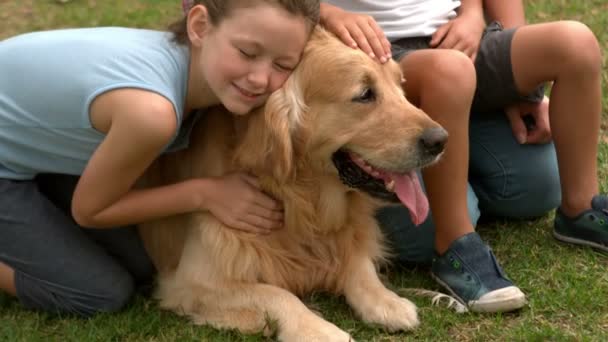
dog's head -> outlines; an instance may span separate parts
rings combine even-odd
[[[367,193],[375,197],[391,201],[400,201],[407,206],[415,223],[422,221],[428,213],[428,204],[418,181],[416,170],[435,162],[442,153],[447,136],[446,131],[423,112],[406,100],[402,87],[402,74],[397,63],[391,61],[382,65],[360,51],[346,46],[333,36],[322,29],[317,29],[307,46],[300,64],[283,87],[270,97],[265,107],[249,115],[247,131],[237,150],[239,163],[258,175],[270,174],[279,182],[287,182],[294,179],[298,172],[306,171],[318,176],[331,175],[339,178],[347,186]]]

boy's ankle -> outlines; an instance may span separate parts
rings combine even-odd
[[[571,218],[575,218],[579,216],[583,213],[591,209],[592,207],[591,205],[594,197],[598,196],[596,195],[583,199],[579,198],[573,201],[573,200],[562,199],[562,203],[558,209],[559,212],[566,217]]]

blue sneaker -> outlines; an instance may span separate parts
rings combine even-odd
[[[524,293],[508,279],[502,270],[490,248],[484,243],[476,232],[472,232],[454,241],[443,255],[434,257],[431,272],[433,278],[471,311],[476,312],[505,312],[522,308],[527,302]]]
[[[589,246],[608,253],[608,196],[602,195],[597,195],[592,200],[591,209],[585,211],[573,218],[565,216],[559,208],[557,211],[555,217],[553,235],[558,240],[569,243],[580,245]]]

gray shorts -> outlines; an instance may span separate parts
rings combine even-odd
[[[99,312],[107,312],[119,310],[132,296],[136,288],[151,285],[154,273],[154,268],[134,228],[96,229],[86,229],[77,225],[70,213],[72,195],[78,180],[78,176],[62,175],[40,175],[33,180],[21,181],[0,179],[0,261],[14,269],[17,295],[24,307],[58,313],[67,313],[87,317]]]
[[[497,22],[493,22],[486,27],[483,34],[475,64],[477,79],[477,86],[472,106],[472,113],[496,112],[503,109],[510,104],[521,101],[540,102],[544,95],[544,87],[539,87],[531,94],[522,95],[517,91],[514,79],[511,61],[511,44],[516,28],[503,30],[502,25]],[[393,58],[398,61],[412,51],[429,48],[430,37],[415,37],[401,39],[392,43],[392,50]]]

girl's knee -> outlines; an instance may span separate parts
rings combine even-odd
[[[90,302],[92,314],[101,313],[107,313],[118,312],[124,308],[134,295],[135,289],[134,280],[130,277],[111,283],[109,282],[106,284],[107,288],[101,290],[99,294],[92,296]]]
[[[74,285],[56,284],[39,280],[16,271],[16,282],[18,297],[26,308],[64,314],[70,314],[85,318],[88,318],[101,313],[110,313],[119,311],[129,302],[135,291],[135,286],[132,277],[127,273],[120,275],[110,275],[102,280],[94,279],[94,283],[87,284],[83,279],[82,284]]]

